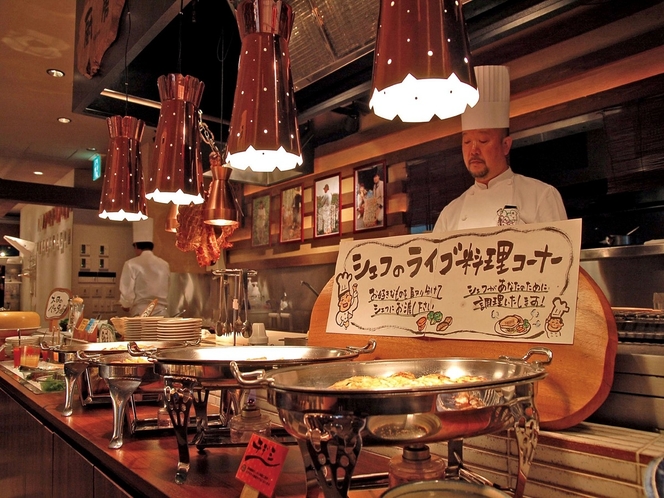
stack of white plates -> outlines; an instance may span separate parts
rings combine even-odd
[[[159,321],[157,327],[157,340],[162,341],[195,341],[201,337],[202,318],[167,318]]]
[[[151,316],[147,317],[141,317],[141,340],[148,341],[154,341],[158,340],[158,323],[165,318],[164,317],[158,316]]]
[[[141,317],[131,317],[126,319],[124,338],[127,341],[137,341],[141,340],[142,330]]]

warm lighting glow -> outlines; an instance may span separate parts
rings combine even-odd
[[[392,120],[398,115],[403,122],[428,122],[435,116],[444,119],[462,114],[468,106],[473,107],[479,98],[475,76],[470,61],[470,54],[461,5],[453,0],[403,0],[396,2],[389,0],[381,0],[381,5],[374,62],[373,91],[369,105],[378,116]]]
[[[113,221],[140,221],[148,218],[143,179],[140,149],[140,143],[145,125],[143,121],[133,117],[114,116],[107,119],[110,138],[99,209],[99,217]]]
[[[238,215],[230,185],[228,181],[231,173],[231,168],[225,166],[221,164],[221,158],[217,153],[210,154],[211,171],[213,179],[209,186],[208,193],[203,211],[203,215],[204,223],[217,226],[239,226]]]
[[[242,42],[237,80],[227,148],[226,160],[232,168],[249,169],[255,172],[270,172],[276,169],[284,171],[293,169],[303,162],[300,146],[288,44],[294,18],[293,10],[286,2],[271,0],[244,0],[237,6],[236,15]]]
[[[58,78],[64,77],[65,73],[61,70],[53,68],[51,68],[46,71],[50,76]]]
[[[69,124],[71,121],[71,119],[66,117],[60,117],[56,119],[61,123],[64,124]]]
[[[167,203],[172,202],[179,205],[200,204],[204,201],[204,191],[198,110],[204,87],[204,83],[194,77],[178,74],[171,74],[158,77],[158,83],[161,102],[161,108],[153,152],[150,161],[146,186],[146,198],[159,203]]]
[[[44,173],[41,171],[34,171],[33,174],[38,176],[42,176]]]

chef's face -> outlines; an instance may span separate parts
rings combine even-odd
[[[507,131],[503,129],[480,129],[478,130],[470,130],[462,132],[462,151],[465,165],[470,173],[477,181],[485,184],[508,169],[507,156],[512,144],[512,138],[507,135]]]

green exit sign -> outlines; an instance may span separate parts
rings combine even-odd
[[[89,159],[91,160],[93,164],[92,169],[92,180],[94,181],[98,180],[101,176],[101,157],[99,154],[95,154]]]

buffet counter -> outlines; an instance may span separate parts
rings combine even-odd
[[[211,496],[240,497],[244,484],[235,478],[245,447],[207,448],[204,455],[192,450],[191,468],[186,483],[179,485],[174,480],[178,456],[176,438],[170,434],[155,436],[136,435],[127,439],[121,449],[113,450],[108,447],[113,428],[111,406],[82,406],[76,401],[72,417],[62,417],[64,393],[36,393],[26,387],[10,372],[0,369],[0,403],[3,413],[0,422],[0,483],[4,497],[48,496],[73,498],[80,497],[165,497],[194,498]],[[299,447],[289,445],[289,453],[274,496],[285,497],[303,497],[306,492],[304,466]],[[387,458],[370,452],[362,452],[357,467],[358,473],[384,472],[387,468]],[[385,489],[351,491],[349,495],[354,498],[378,497]],[[158,407],[138,405],[139,416],[154,416]]]

